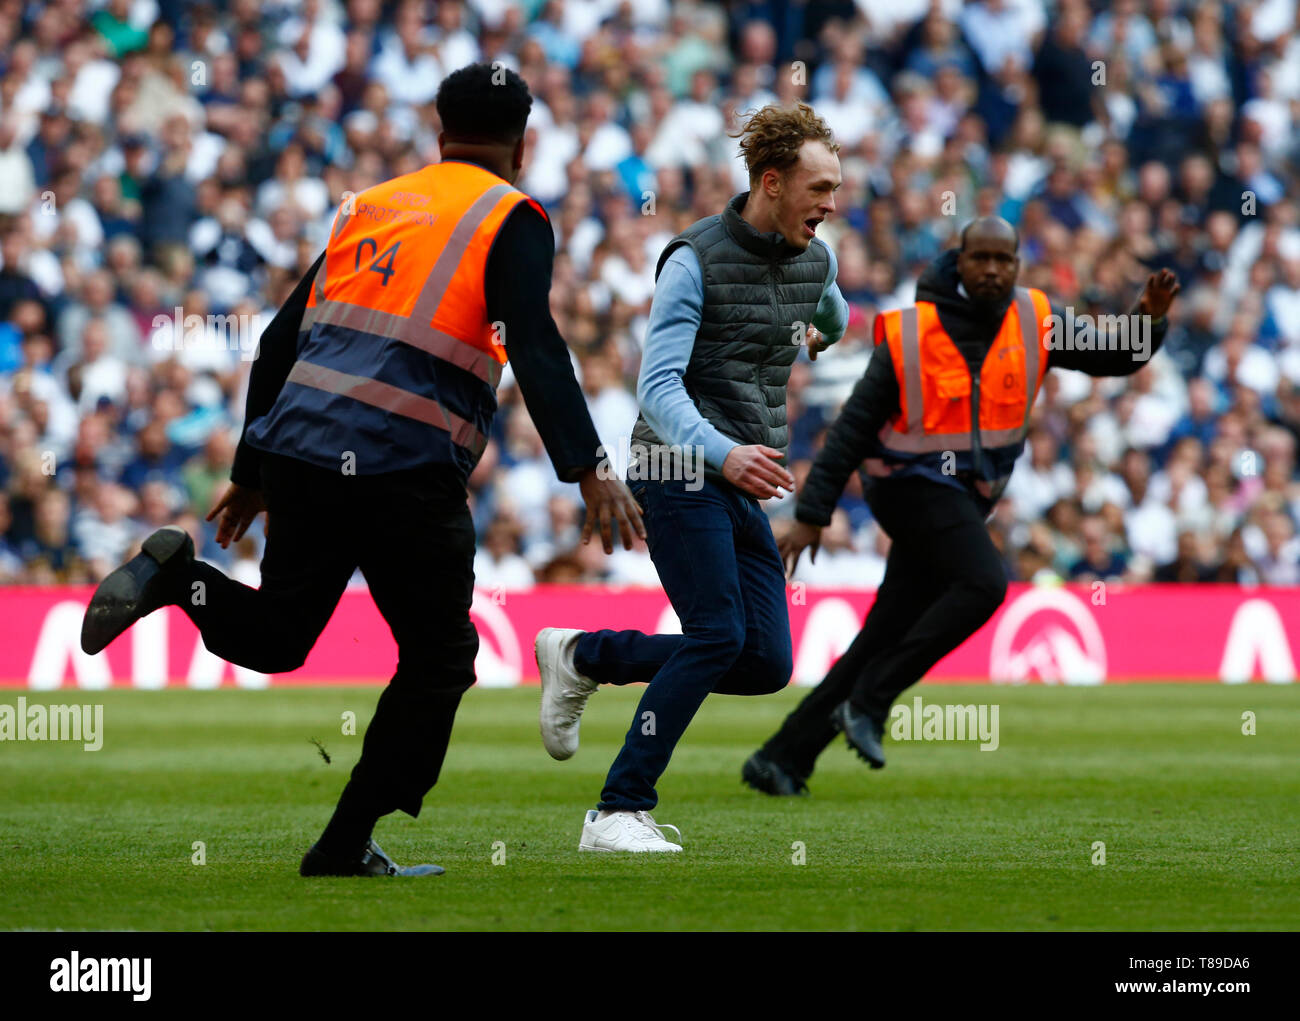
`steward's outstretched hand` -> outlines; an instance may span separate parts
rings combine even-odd
[[[778,550],[786,570],[786,577],[790,578],[793,574],[800,556],[805,548],[811,548],[810,562],[815,563],[815,558],[820,546],[821,527],[797,521],[778,541]]]
[[[641,508],[626,485],[618,478],[601,478],[597,469],[591,469],[580,478],[579,485],[586,507],[585,519],[581,539],[584,544],[589,542],[595,526],[599,524],[603,548],[607,554],[614,552],[612,523],[617,521],[624,549],[633,549],[633,534],[645,540],[646,535]]]
[[[1164,316],[1170,307],[1174,298],[1180,292],[1181,287],[1176,274],[1172,270],[1165,268],[1149,276],[1139,301],[1141,313],[1149,315],[1156,320]]]

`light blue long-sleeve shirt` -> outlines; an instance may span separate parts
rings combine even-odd
[[[670,255],[658,277],[650,311],[636,394],[646,421],[664,443],[702,450],[707,464],[720,471],[729,452],[739,444],[712,425],[700,413],[685,389],[684,376],[701,322],[704,288],[700,263],[690,245],[681,245]],[[847,327],[850,310],[836,283],[837,261],[833,251],[826,245],[829,258],[827,277],[812,323],[830,344],[839,340]]]

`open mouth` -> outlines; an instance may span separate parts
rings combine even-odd
[[[815,236],[816,227],[821,222],[821,218],[808,218],[803,223],[804,230],[809,238]]]

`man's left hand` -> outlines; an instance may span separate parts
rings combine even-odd
[[[810,324],[807,328],[805,338],[810,360],[815,361],[818,355],[832,345],[826,340],[825,336],[815,327]]]
[[[1176,273],[1166,268],[1150,275],[1139,300],[1140,312],[1155,319],[1164,317],[1181,288]]]

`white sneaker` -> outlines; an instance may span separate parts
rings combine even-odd
[[[674,830],[677,839],[681,840],[680,830],[669,824],[657,824],[648,811],[616,811],[603,814],[591,809],[586,815],[579,847],[579,851],[624,852],[681,852],[681,845],[668,841],[663,834],[663,828]]]
[[[574,652],[578,638],[586,632],[576,629],[542,628],[535,638],[535,654],[541,681],[540,731],[546,751],[556,760],[566,760],[576,752],[579,742],[579,721],[588,699],[597,689],[598,683],[578,672],[574,665]]]

